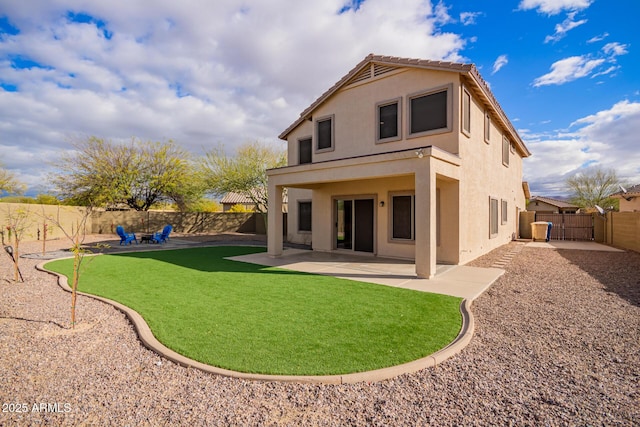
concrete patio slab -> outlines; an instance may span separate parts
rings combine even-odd
[[[583,250],[597,251],[618,252],[623,252],[625,251],[606,245],[590,241],[568,241],[552,240],[548,242],[530,242],[526,244],[527,247],[531,247],[553,249],[560,249]]]
[[[285,249],[281,257],[272,257],[264,253],[258,253],[228,258],[237,261],[297,271],[326,275],[347,279],[448,295],[459,297],[472,301],[486,291],[505,271],[498,268],[484,268],[464,266],[438,265],[435,277],[431,279],[421,279],[416,277],[414,263],[409,261],[339,253],[327,253],[296,249]]]

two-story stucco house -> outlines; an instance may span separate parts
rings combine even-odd
[[[519,211],[526,209],[522,181],[522,159],[530,153],[474,65],[370,55],[310,105],[279,137],[288,142],[288,166],[268,171],[269,198],[268,253],[273,256],[281,256],[283,245],[283,222],[280,195],[284,187],[288,189],[288,241],[312,244],[313,250],[356,252],[415,260],[417,277],[432,278],[438,264],[463,264],[509,241],[518,229]]]

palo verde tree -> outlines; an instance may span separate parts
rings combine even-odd
[[[92,214],[93,207],[89,200],[88,205],[79,212],[77,220],[69,227],[65,228],[60,219],[60,208],[59,206],[57,216],[42,214],[43,221],[52,223],[59,228],[71,244],[70,251],[74,257],[73,269],[70,286],[71,290],[71,308],[70,312],[71,324],[71,329],[75,328],[76,320],[77,293],[81,270],[86,255],[93,252],[85,247],[84,244],[87,233],[87,223]]]
[[[618,191],[619,180],[614,170],[603,170],[599,168],[595,168],[581,172],[567,179],[566,183],[572,193],[571,198],[572,203],[583,208],[593,208],[597,205],[603,207],[617,207],[619,202],[617,199],[608,196]]]
[[[0,166],[0,193],[18,194],[22,194],[24,192],[25,188],[24,184],[20,182],[16,179],[15,175],[8,170]]]
[[[284,150],[280,150],[259,142],[245,143],[238,148],[235,157],[229,157],[221,146],[207,152],[202,162],[202,172],[206,189],[217,194],[223,194],[229,192],[233,192],[242,194],[249,198],[256,206],[256,211],[260,213],[266,213],[268,202],[266,169],[286,166],[286,154]]]
[[[94,136],[74,144],[75,151],[62,156],[57,166],[59,171],[50,178],[62,198],[79,205],[106,206],[118,204],[125,204],[131,208],[140,211],[148,211],[155,203],[169,200],[175,202],[182,211],[192,202],[202,195],[200,175],[190,159],[190,155],[172,142],[152,142],[133,139],[130,144],[117,144]]]

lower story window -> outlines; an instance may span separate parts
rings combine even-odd
[[[506,224],[508,221],[508,204],[507,200],[501,200],[501,224]]]
[[[496,237],[498,233],[498,225],[499,211],[498,200],[494,198],[490,198],[490,237]]]
[[[412,194],[399,194],[397,195],[392,195],[391,198],[392,205],[391,234],[392,239],[409,240],[415,240],[415,196]]]
[[[298,204],[298,231],[311,232],[312,230],[312,220],[311,222],[312,214],[312,205],[311,201],[299,201]]]

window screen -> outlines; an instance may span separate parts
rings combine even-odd
[[[305,202],[298,202],[298,231],[311,231],[311,226],[312,222],[311,219],[312,213],[312,203],[309,201]]]
[[[398,136],[398,103],[391,104],[385,105],[379,107],[379,139],[382,139],[396,137]]]
[[[470,120],[471,122],[470,113],[470,106],[471,102],[470,95],[466,90],[463,93],[463,98],[462,125],[463,131],[470,134]]]
[[[413,196],[409,195],[392,196],[392,238],[397,239],[405,239],[409,240],[413,239],[413,204],[412,202]]]
[[[410,114],[410,132],[413,134],[447,127],[447,91],[444,91],[417,97],[411,99],[410,104],[411,111]]]
[[[311,138],[299,140],[299,164],[312,163],[312,142]]]
[[[317,122],[317,150],[328,149],[333,146],[332,141],[332,119],[328,118]]]
[[[498,200],[491,198],[490,201],[490,234],[492,237],[498,234],[498,217],[499,213],[498,204]]]

